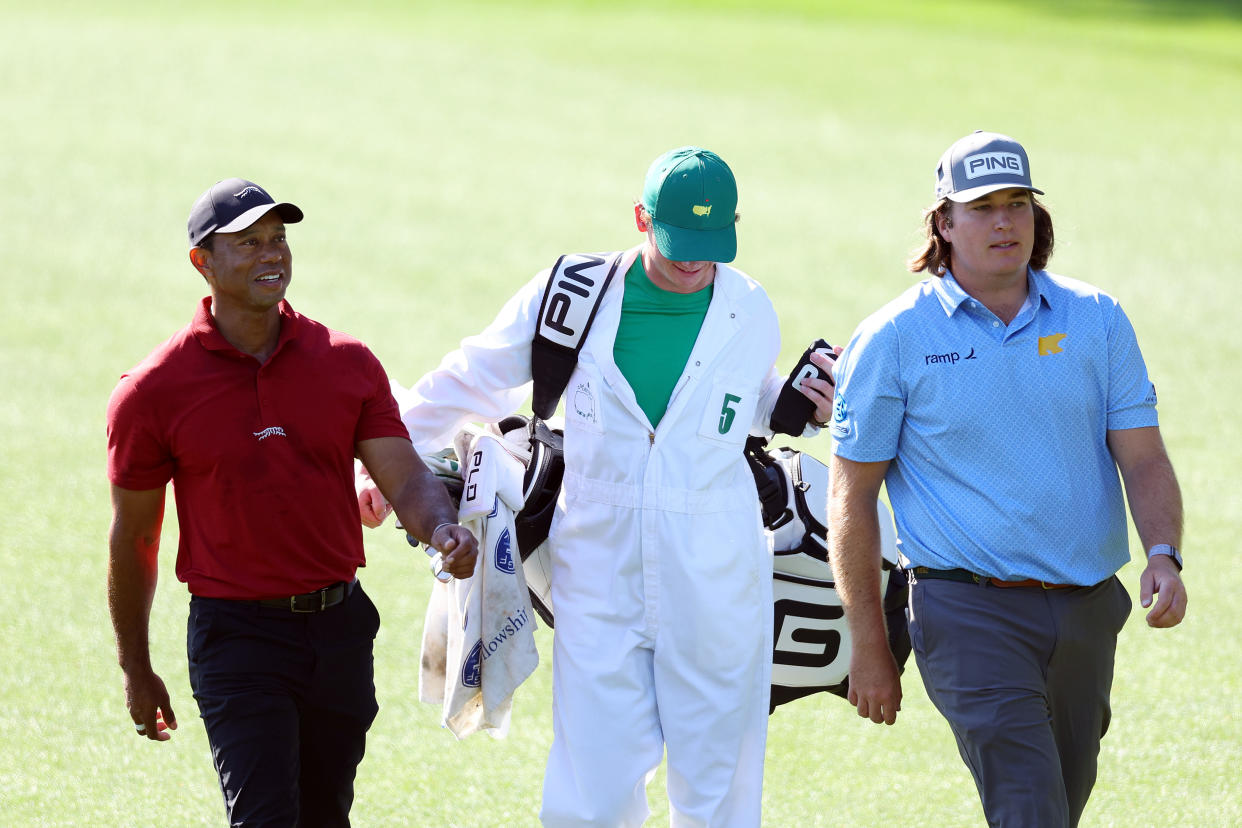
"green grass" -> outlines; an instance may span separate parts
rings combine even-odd
[[[787,0],[759,8],[739,0],[609,3],[517,3],[0,4],[0,189],[0,378],[0,570],[5,598],[0,655],[0,812],[8,825],[180,826],[221,824],[223,809],[185,672],[185,591],[172,574],[176,529],[167,530],[153,621],[153,658],[171,688],[182,727],[168,745],[139,742],[125,714],[103,592],[109,507],[104,472],[103,408],[117,376],[188,320],[204,286],[186,261],[183,225],[192,199],[215,179],[242,174],[303,207],[308,219],[291,231],[298,266],[289,297],[300,311],[368,340],[395,377],[409,383],[486,320],[517,285],[563,251],[617,248],[638,241],[628,214],[648,161],[670,146],[695,142],[715,149],[732,164],[741,184],[741,266],[764,282],[783,320],[785,365],[816,335],[843,343],[859,320],[913,279],[903,268],[942,148],[972,128],[1003,130],[1025,141],[1059,230],[1052,269],[1096,283],[1119,296],[1135,324],[1160,396],[1164,432],[1185,490],[1190,617],[1175,631],[1148,631],[1137,612],[1120,638],[1113,723],[1084,825],[1242,825],[1242,803],[1231,784],[1242,757],[1242,672],[1233,645],[1237,564],[1239,365],[1236,196],[1242,189],[1242,16],[1236,3],[1111,2],[834,4]],[[545,662],[519,695],[511,738],[454,740],[416,695],[417,649],[428,579],[423,558],[389,529],[369,533],[366,582],[385,618],[376,651],[381,709],[358,780],[357,825],[533,825],[550,731],[549,637],[540,633]],[[772,718],[765,798],[765,823],[773,826],[978,825],[982,820],[968,776],[912,669],[898,726],[875,728],[834,697],[799,701]],[[651,788],[655,824],[665,824],[662,772]],[[1121,574],[1136,589],[1136,565]]]

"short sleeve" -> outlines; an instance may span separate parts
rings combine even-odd
[[[1158,425],[1155,388],[1148,375],[1132,324],[1120,306],[1114,304],[1108,331],[1109,376],[1107,426],[1108,430],[1120,430]]]
[[[905,398],[900,377],[900,342],[892,320],[867,320],[859,327],[838,361],[834,407],[830,429],[833,440],[833,454],[857,462],[879,462],[893,459],[896,455],[905,413]]]
[[[173,476],[174,461],[165,436],[158,427],[152,401],[144,398],[141,381],[128,374],[122,376],[110,397],[107,413],[107,471],[110,482],[122,488],[137,491],[153,489],[166,485]]]
[[[363,399],[358,421],[355,431],[355,444],[364,440],[395,436],[408,439],[408,432],[401,420],[398,406],[392,390],[393,387],[381,363],[370,350],[363,347],[364,369],[370,379],[370,393]]]

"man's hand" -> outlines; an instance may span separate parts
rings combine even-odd
[[[369,528],[375,528],[383,524],[386,518],[392,511],[392,507],[384,497],[375,484],[367,478],[366,482],[357,481],[356,486],[361,522]]]
[[[171,737],[167,730],[177,730],[176,717],[170,703],[170,698],[164,683],[161,678],[150,669],[141,670],[135,669],[125,673],[124,681],[126,704],[138,734],[154,741],[168,741]]]
[[[835,371],[836,359],[844,349],[837,345],[832,356],[813,351],[810,355],[810,361],[823,371],[826,378],[807,378],[802,380],[800,389],[804,395],[814,403],[816,407],[812,418],[813,424],[822,427],[830,422],[833,409],[833,402],[835,391]]]
[[[1146,621],[1149,626],[1157,628],[1165,628],[1175,626],[1183,620],[1187,607],[1188,598],[1186,588],[1174,561],[1168,555],[1154,555],[1149,558],[1147,566],[1140,578],[1140,597],[1143,608],[1152,607],[1146,616]],[[1160,596],[1153,607],[1152,605],[1153,595]]]
[[[869,718],[875,723],[894,724],[901,706],[902,693],[899,672],[894,658],[886,643],[883,647],[870,646],[866,647],[855,644],[852,651],[849,678],[848,701],[856,707],[860,717]]]
[[[430,545],[442,554],[442,569],[457,578],[462,579],[472,577],[475,567],[478,549],[478,541],[469,530],[457,523],[438,526],[430,539]]]
[[[381,525],[392,510],[391,506],[371,477],[366,467],[359,461],[355,461],[355,487],[362,524],[370,528],[375,528]]]

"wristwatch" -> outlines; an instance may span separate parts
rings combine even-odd
[[[1148,550],[1148,558],[1158,555],[1163,555],[1171,558],[1180,572],[1183,568],[1183,560],[1178,550],[1175,546],[1168,544],[1156,544]]]

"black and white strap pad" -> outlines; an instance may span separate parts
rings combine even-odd
[[[540,309],[536,332],[532,342],[532,376],[534,383],[532,408],[537,418],[546,419],[552,416],[577,363],[579,354],[603,296],[617,269],[623,252],[590,254],[567,254],[560,257],[551,271]]]
[[[797,437],[802,435],[815,410],[815,404],[800,392],[803,379],[822,378],[832,382],[832,378],[810,360],[811,354],[816,352],[835,358],[832,347],[823,339],[817,339],[803,354],[780,391],[771,416],[770,425],[773,431]]]

